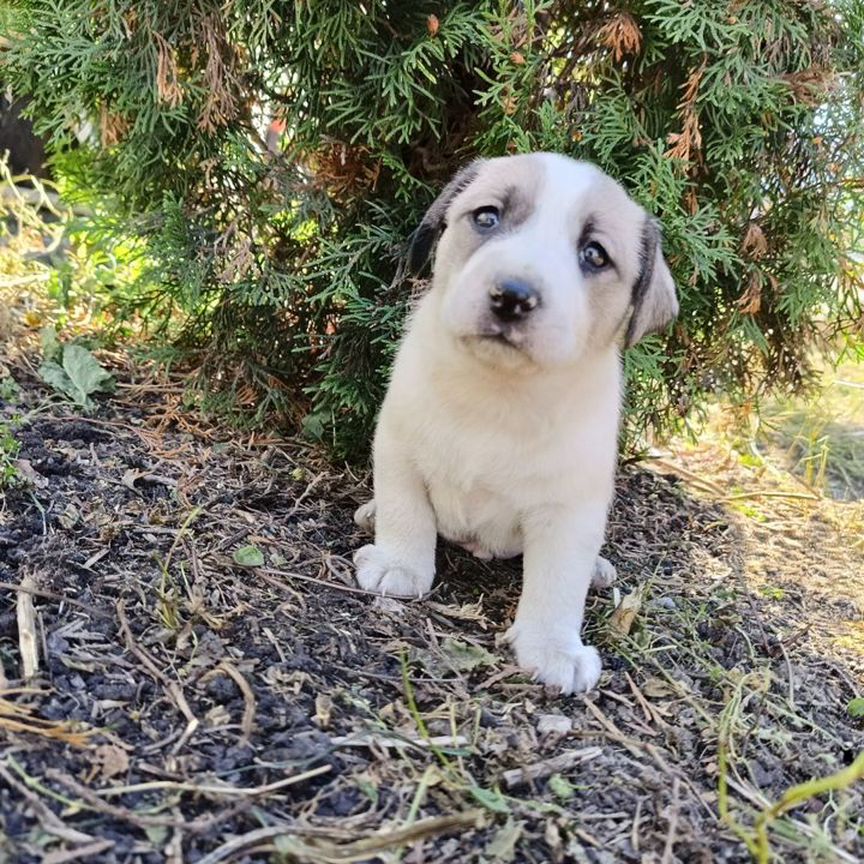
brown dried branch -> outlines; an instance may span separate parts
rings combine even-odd
[[[797,72],[784,74],[779,77],[787,84],[794,100],[811,108],[821,103],[824,97],[836,84],[836,74],[831,71],[815,66]]]
[[[16,604],[19,646],[22,668],[22,676],[25,680],[33,678],[39,672],[38,640],[36,630],[35,611],[32,596],[28,589],[35,587],[35,582],[32,576],[26,575],[21,582],[21,591],[18,592]]]
[[[310,158],[310,166],[314,171],[316,182],[323,186],[334,199],[344,202],[357,197],[365,192],[376,188],[382,167],[380,162],[371,160],[367,149],[358,145],[349,145],[344,142],[330,139]]]
[[[207,92],[207,99],[198,121],[198,127],[202,132],[212,133],[218,128],[227,125],[238,116],[240,106],[238,97],[239,81],[234,72],[236,61],[236,53],[227,36],[221,16],[215,12],[204,17],[200,24],[200,32],[196,33],[196,42],[206,57],[204,73],[204,82]]]
[[[676,158],[690,163],[694,156],[699,154],[702,144],[701,127],[696,106],[699,88],[707,66],[707,58],[705,58],[700,68],[692,71],[682,87],[683,97],[678,107],[682,121],[682,132],[668,134],[667,141],[671,146],[664,155],[668,158]]]
[[[157,50],[157,66],[156,89],[157,101],[175,108],[183,101],[183,91],[179,84],[177,63],[174,49],[160,33],[154,31],[153,35]]]
[[[554,774],[570,770],[575,766],[599,757],[603,753],[603,749],[597,745],[568,751],[535,763],[503,772],[502,779],[505,786],[509,791],[523,785],[544,779]]]
[[[131,809],[107,803],[100,798],[96,791],[81,783],[65,772],[49,767],[45,772],[45,776],[59,783],[78,796],[84,803],[87,809],[113,817],[142,829],[150,827],[179,827],[190,833],[201,833],[247,809],[250,802],[245,799],[216,813],[187,822],[181,818],[173,817],[152,816],[138,813]]]
[[[741,243],[742,251],[754,260],[759,260],[768,252],[768,243],[762,228],[755,222],[750,222]]]
[[[291,838],[297,848],[297,857],[311,862],[352,861],[358,862],[369,860],[388,850],[460,828],[466,830],[482,824],[483,813],[477,809],[464,812],[421,820],[407,826],[361,838],[353,842],[342,844],[319,842],[313,845],[301,842],[298,838],[311,833],[305,826],[268,826],[231,839],[199,860],[199,864],[217,864],[240,850],[275,837]]]
[[[606,24],[599,29],[597,35],[601,43],[611,50],[614,61],[618,63],[626,56],[638,55],[642,45],[642,33],[635,19],[626,12],[620,12]]]
[[[246,746],[249,742],[253,729],[256,711],[256,698],[248,682],[239,670],[227,660],[223,660],[213,672],[217,673],[221,671],[228,675],[235,683],[242,693],[244,701],[244,710],[241,725],[242,734],[238,746]]]
[[[109,109],[107,105],[103,104],[100,109],[100,139],[103,147],[108,148],[114,146],[123,138],[128,130],[130,125],[128,120],[120,114],[112,113]]]

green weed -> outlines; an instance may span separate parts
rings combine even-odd
[[[20,451],[20,443],[15,436],[14,431],[18,424],[18,420],[0,422],[0,490],[6,489],[23,484],[23,479],[15,463]]]

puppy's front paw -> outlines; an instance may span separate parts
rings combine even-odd
[[[392,597],[419,597],[429,592],[432,586],[434,574],[422,574],[389,557],[373,544],[369,544],[358,549],[353,556],[358,584],[366,590],[373,591]]]
[[[520,626],[518,622],[507,633],[507,639],[511,642],[519,665],[533,673],[534,678],[547,685],[559,688],[562,694],[585,692],[595,687],[600,677],[602,666],[598,652],[594,647],[583,645],[578,635],[559,640],[540,629],[536,632]]]

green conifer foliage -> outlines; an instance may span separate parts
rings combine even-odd
[[[669,334],[653,337],[627,354],[629,438],[649,428],[667,429],[718,388],[744,400],[770,388],[796,388],[807,382],[813,352],[838,331],[861,336],[861,215],[864,196],[864,4],[859,0],[641,0],[637,2],[425,2],[406,0],[27,0],[4,55],[4,80],[33,98],[32,115],[61,140],[80,117],[92,118],[99,135],[95,145],[57,158],[73,187],[113,202],[100,227],[145,239],[148,256],[131,303],[205,358],[202,368],[210,383],[233,393],[258,421],[279,411],[288,428],[301,425],[350,454],[364,453],[406,307],[422,282],[396,276],[403,244],[437,190],[458,166],[473,157],[548,148],[599,163],[663,223],[666,249],[682,298],[682,314]],[[280,153],[268,152],[261,135],[273,115],[286,125]]]

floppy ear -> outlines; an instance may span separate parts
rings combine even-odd
[[[448,209],[454,198],[470,185],[480,170],[483,160],[476,160],[459,171],[445,187],[429,208],[420,224],[412,236],[408,252],[408,268],[413,273],[419,273],[430,258],[434,246],[446,226],[446,217]]]
[[[671,274],[663,257],[659,227],[654,219],[647,218],[643,230],[641,260],[641,271],[632,289],[631,314],[625,337],[625,347],[630,347],[648,334],[662,330],[677,316],[679,307],[674,284]]]

